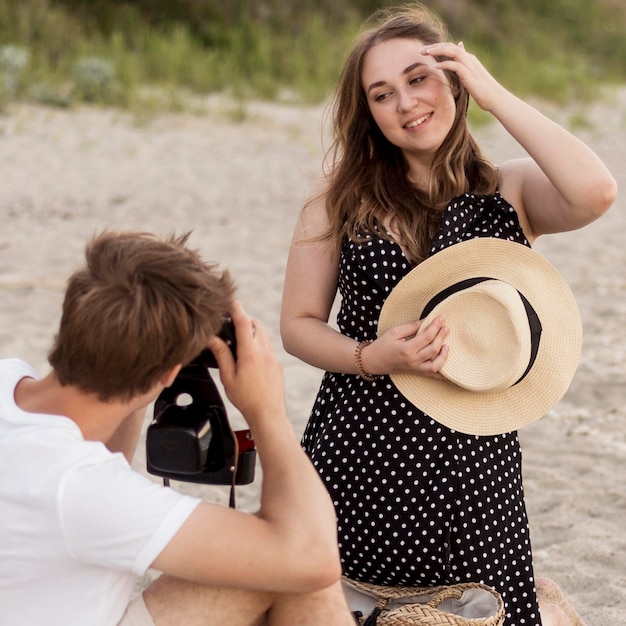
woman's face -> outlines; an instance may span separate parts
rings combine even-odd
[[[364,57],[361,77],[361,81],[371,113],[380,130],[388,140],[402,150],[410,165],[430,165],[433,157],[452,127],[455,117],[456,105],[451,86],[445,73],[435,67],[436,62],[433,57],[421,54],[424,44],[419,40],[401,38],[381,42],[369,50]]]

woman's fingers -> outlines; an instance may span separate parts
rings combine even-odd
[[[378,351],[379,358],[378,363],[389,363],[388,373],[413,372],[431,376],[436,374],[445,362],[448,352],[445,340],[449,333],[444,316],[438,316],[425,328],[421,331],[422,321],[413,322],[397,326],[391,329],[377,341],[382,342]]]

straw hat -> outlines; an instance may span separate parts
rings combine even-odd
[[[460,432],[479,435],[495,435],[516,430],[544,416],[566,393],[576,370],[582,346],[582,324],[576,301],[565,280],[546,259],[522,244],[494,238],[475,238],[451,246],[426,259],[402,279],[385,300],[378,323],[378,335],[382,334],[392,327],[420,319],[424,320],[418,332],[423,332],[435,317],[443,315],[450,330],[446,342],[449,346],[448,358],[440,371],[446,381],[409,373],[392,374],[391,378],[401,393],[414,405],[438,422]]]

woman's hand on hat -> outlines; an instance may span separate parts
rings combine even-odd
[[[449,333],[449,329],[445,324],[445,319],[441,316],[433,320],[424,332],[418,333],[422,322],[418,321],[400,325],[391,328],[363,350],[362,355],[363,366],[366,371],[375,374],[416,373],[424,376],[436,378],[443,378],[439,371],[445,362],[448,354],[448,347],[444,342]]]

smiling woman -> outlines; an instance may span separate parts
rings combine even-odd
[[[424,54],[424,43],[417,39],[390,39],[370,49],[363,59],[362,81],[373,120],[388,141],[402,150],[409,166],[408,176],[413,183],[423,186],[429,181],[431,164],[437,151],[443,142],[454,122],[456,111],[455,97],[458,93],[458,87],[452,84],[444,71],[436,67],[437,60]]]
[[[420,318],[383,329],[378,319],[389,294],[416,265],[452,245],[479,237],[499,238],[526,247],[540,235],[579,228],[601,216],[615,199],[615,182],[598,157],[583,143],[504,88],[462,44],[451,43],[442,22],[419,4],[375,15],[356,40],[347,57],[334,98],[334,138],[320,186],[305,205],[295,231],[287,265],[280,330],[286,350],[312,365],[326,370],[302,443],[336,504],[343,571],[349,578],[381,585],[434,586],[470,581],[488,584],[503,595],[508,623],[541,626],[522,483],[521,452],[516,432],[462,433],[443,425],[404,395],[394,382],[395,374],[438,379],[452,395],[456,387],[441,371],[460,331],[439,315],[421,332]],[[485,158],[468,130],[467,113],[470,96],[485,111],[491,114],[530,156],[496,165]],[[336,330],[328,324],[337,290],[342,295]],[[564,623],[550,620],[546,612],[542,625]]]

